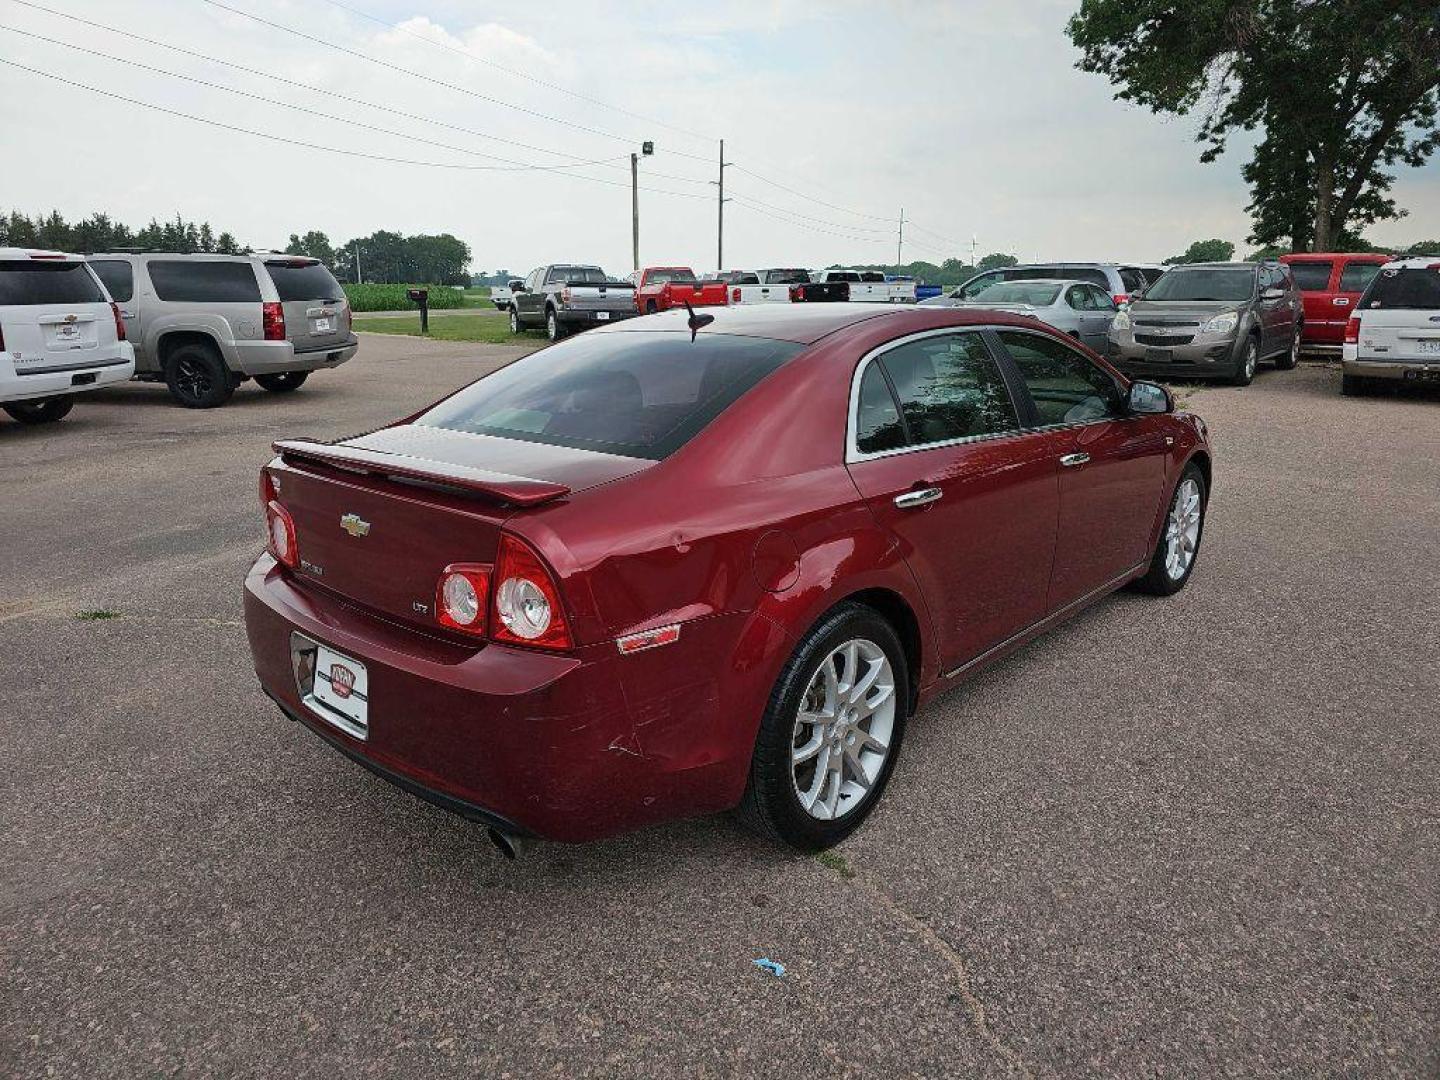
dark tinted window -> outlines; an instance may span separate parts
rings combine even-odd
[[[1144,298],[1148,301],[1243,301],[1251,299],[1255,291],[1256,271],[1249,267],[1218,267],[1214,268],[1172,268],[1148,289]]]
[[[769,269],[762,272],[766,284],[805,284],[810,283],[811,279],[807,271],[800,269]]]
[[[900,448],[905,444],[905,435],[894,400],[879,363],[872,363],[867,368],[862,380],[859,396],[856,428],[858,449],[863,453],[873,453]]]
[[[1017,414],[999,370],[978,333],[964,332],[920,339],[894,348],[880,359],[899,399],[911,443],[917,445],[1008,431],[1018,427]]]
[[[547,283],[603,284],[608,280],[603,270],[597,267],[573,266],[555,266],[549,272]]]
[[[1095,309],[1105,311],[1117,312],[1118,308],[1113,298],[1106,288],[1095,286],[1091,286]]]
[[[1076,351],[1048,336],[1015,331],[1000,331],[999,336],[1020,370],[1036,408],[1040,426],[1070,423],[1081,423],[1119,414],[1121,399],[1119,386],[1111,376]]]
[[[1086,311],[1095,310],[1095,302],[1092,292],[1088,287],[1078,285],[1069,287],[1066,294],[1066,302],[1072,309]]]
[[[1360,306],[1367,309],[1378,308],[1440,310],[1440,271],[1426,269],[1385,269],[1376,277],[1360,302]]]
[[[1023,304],[1041,307],[1048,307],[1055,303],[1061,286],[1053,284],[1039,284],[1021,281],[1015,282],[999,282],[988,286],[973,297],[976,302],[1012,304]]]
[[[1363,292],[1378,275],[1382,264],[1375,263],[1353,262],[1345,266],[1340,279],[1338,290],[1342,292]]]
[[[157,260],[149,262],[148,271],[158,299],[169,301],[226,303],[233,302],[260,302],[260,291],[252,266],[247,262],[192,260]]]
[[[884,273],[877,271],[867,271],[860,274],[860,281],[870,283],[883,283],[886,279]]]
[[[1152,283],[1160,278],[1164,273],[1166,268],[1161,267],[1138,268],[1147,285]]]
[[[133,299],[133,271],[130,263],[123,260],[108,260],[102,261],[90,260],[90,266],[101,279],[113,300],[123,303]]]
[[[1330,261],[1311,262],[1307,261],[1289,264],[1297,287],[1303,291],[1323,291],[1327,289],[1334,263]]]
[[[418,422],[449,429],[653,459],[664,458],[689,440],[750,387],[804,349],[803,345],[760,338],[702,334],[692,343],[689,333],[587,333],[527,356],[482,379],[423,415]]]
[[[105,302],[104,293],[83,262],[33,262],[28,260],[0,261],[0,306],[24,306]]]
[[[1131,267],[1123,267],[1118,270],[1125,293],[1132,294],[1144,288],[1147,280],[1140,269]]]
[[[340,300],[344,298],[343,290],[330,272],[322,263],[291,264],[266,262],[266,269],[275,285],[280,301]]]
[[[697,280],[693,271],[685,268],[664,268],[651,271],[648,276],[647,281],[651,284],[661,284],[670,282],[683,283],[692,283]]]
[[[1098,268],[1063,268],[1053,276],[1074,280],[1090,282],[1108,288],[1109,284],[1109,279],[1105,272]]]

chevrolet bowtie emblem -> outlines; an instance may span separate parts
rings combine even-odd
[[[369,522],[352,513],[347,513],[340,518],[340,527],[352,536],[357,538],[367,536],[371,527]]]

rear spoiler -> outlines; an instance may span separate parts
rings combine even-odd
[[[296,439],[274,442],[273,448],[286,462],[306,461],[330,466],[353,473],[423,481],[455,488],[521,507],[537,506],[563,497],[572,490],[566,485],[444,462],[353,447]]]

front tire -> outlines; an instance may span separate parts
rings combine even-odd
[[[509,309],[509,318],[510,332],[514,335],[518,335],[522,329],[518,314],[516,307],[512,306]]]
[[[903,738],[909,703],[909,675],[904,650],[893,626],[872,609],[857,603],[844,603],[831,611],[803,638],[778,678],[759,728],[748,784],[737,814],[745,824],[761,834],[805,851],[819,850],[838,843],[860,826],[878,801],[890,777]]]
[[[74,396],[62,395],[31,402],[17,402],[4,405],[2,409],[16,421],[28,425],[37,425],[55,422],[64,418],[73,408]]]
[[[1230,380],[1232,385],[1244,387],[1250,385],[1255,376],[1259,360],[1259,346],[1258,339],[1251,334],[1246,339],[1242,354],[1235,371]]]
[[[273,393],[287,393],[298,389],[307,379],[309,372],[305,371],[298,371],[255,375],[255,381],[261,388]]]
[[[173,398],[187,408],[213,408],[223,405],[233,394],[235,383],[223,360],[213,348],[197,344],[187,344],[175,349],[167,359],[165,370],[167,386]]]
[[[1154,551],[1149,569],[1135,584],[1136,590],[1159,596],[1173,595],[1185,586],[1193,571],[1198,556],[1208,502],[1206,485],[1202,471],[1192,462],[1184,469],[1172,495],[1161,535]]]

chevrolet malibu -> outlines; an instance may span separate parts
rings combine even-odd
[[[269,543],[245,580],[246,625],[259,682],[283,712],[385,779],[484,825],[507,854],[527,836],[577,842],[676,817],[731,810],[766,835],[808,850],[835,843],[861,824],[886,788],[911,717],[929,699],[1120,586],[1168,596],[1187,584],[1199,549],[1212,471],[1206,427],[1155,384],[1129,381],[1071,339],[1032,320],[994,311],[797,305],[670,313],[595,330],[525,357],[401,422],[341,442],[281,441],[259,479]]]

